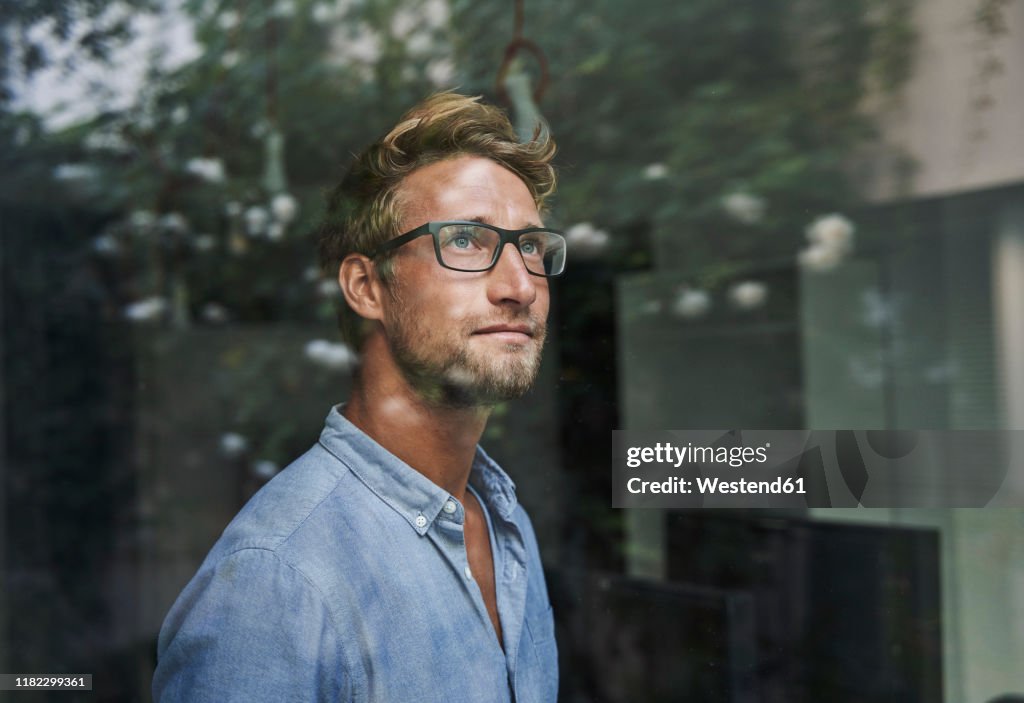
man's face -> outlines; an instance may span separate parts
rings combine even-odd
[[[404,376],[426,400],[454,408],[488,405],[523,395],[533,383],[539,368],[549,305],[548,279],[529,274],[516,247],[507,244],[493,270],[472,273],[449,270],[437,263],[431,236],[423,236],[397,249],[394,261],[394,275],[382,322],[389,347]],[[462,156],[422,167],[406,177],[399,189],[402,232],[431,221],[479,221],[509,230],[543,225],[528,187],[518,176],[487,158]]]

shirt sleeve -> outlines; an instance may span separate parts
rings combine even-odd
[[[318,590],[304,575],[267,549],[244,549],[227,555],[211,567],[202,568],[171,608],[158,639],[158,662],[153,682],[153,695],[156,703],[194,703],[243,701],[250,703],[298,701],[350,701],[352,696],[346,685],[338,634]]]

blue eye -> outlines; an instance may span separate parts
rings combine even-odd
[[[479,233],[473,228],[464,227],[449,232],[445,232],[446,235],[443,241],[443,247],[448,248],[455,249],[464,251],[479,247],[481,243]]]
[[[521,239],[519,243],[519,249],[522,255],[535,258],[544,256],[547,248],[546,243],[542,238],[534,237]]]

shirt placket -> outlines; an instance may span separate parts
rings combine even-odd
[[[503,634],[508,679],[515,701],[515,685],[519,646],[523,627],[527,590],[526,551],[521,532],[516,524],[503,518],[498,511],[486,504],[477,489],[469,485],[468,490],[472,491],[483,508],[494,561],[497,606]]]
[[[527,591],[526,551],[519,528],[516,524],[496,516],[493,530],[496,555],[500,553],[501,569],[496,571],[497,603],[505,641],[506,660],[509,682],[515,682],[518,663],[518,655],[525,615]]]
[[[453,499],[449,498],[441,512],[435,520],[427,535],[442,554],[460,583],[478,616],[478,620],[487,635],[486,640],[497,646],[497,639],[479,587],[473,577],[468,558],[465,541],[463,508]],[[497,651],[501,653],[500,646]]]

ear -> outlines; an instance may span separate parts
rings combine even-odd
[[[382,302],[384,295],[384,290],[373,261],[364,255],[354,253],[349,255],[340,263],[338,280],[341,290],[349,307],[361,317],[371,320],[381,320],[383,316]]]

